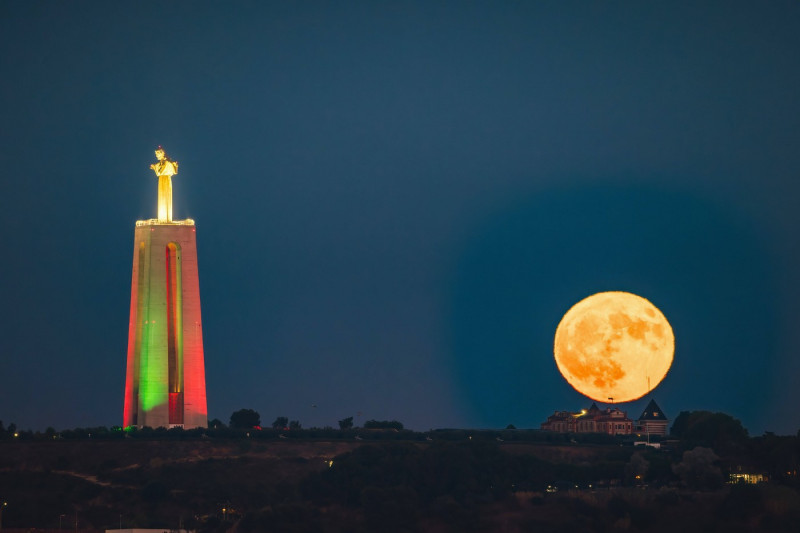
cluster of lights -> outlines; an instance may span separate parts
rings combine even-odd
[[[735,473],[731,473],[729,479],[729,483],[742,483],[757,484],[763,482],[768,481],[768,478],[762,474]]]
[[[149,219],[145,220],[136,220],[136,226],[139,227],[143,226],[164,225],[181,225],[194,226],[196,222],[192,219],[178,220],[172,220],[168,221],[156,219]]]

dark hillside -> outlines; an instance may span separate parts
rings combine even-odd
[[[433,438],[411,433],[361,433],[359,437],[324,440],[304,430],[285,436],[264,434],[258,437],[173,434],[143,438],[17,439],[0,441],[0,497],[9,504],[3,511],[3,528],[58,528],[60,519],[73,530],[76,511],[81,530],[126,527],[188,527],[203,532],[322,531],[326,532],[417,531],[589,531],[795,531],[800,519],[800,492],[795,479],[797,438],[768,436],[751,439],[722,457],[712,449],[677,443],[670,449],[636,448],[622,441],[570,442],[564,439],[551,442],[514,440],[512,435],[458,430],[433,434]],[[733,471],[762,471],[773,481],[759,485],[727,485],[723,483]]]
[[[7,527],[57,528],[60,515],[74,516],[76,508],[82,524],[99,528],[119,526],[119,515],[123,514],[123,525],[146,527],[177,526],[179,520],[189,525],[205,518],[235,519],[245,508],[260,507],[266,502],[280,502],[291,495],[298,481],[310,473],[326,468],[333,457],[354,447],[355,443],[303,442],[285,442],[253,443],[248,440],[211,441],[103,440],[42,442],[0,442],[0,493],[8,503],[3,516],[3,524]]]

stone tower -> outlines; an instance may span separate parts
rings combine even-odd
[[[137,221],[135,230],[123,427],[207,427],[207,411],[195,223],[192,219],[172,221],[172,200],[171,177],[177,173],[178,164],[168,158],[160,146],[156,153],[159,161],[151,166],[159,178],[158,218]]]

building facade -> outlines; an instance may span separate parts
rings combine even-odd
[[[651,399],[644,411],[637,421],[636,431],[643,435],[665,437],[668,433],[668,420],[658,405]]]
[[[633,421],[628,417],[626,412],[614,407],[601,410],[594,402],[589,409],[584,409],[579,412],[557,411],[541,424],[541,430],[565,433],[602,433],[612,435],[632,435],[634,426]]]

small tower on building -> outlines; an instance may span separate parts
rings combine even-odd
[[[668,420],[660,408],[652,398],[637,421],[637,431],[652,436],[666,436],[668,431]]]

